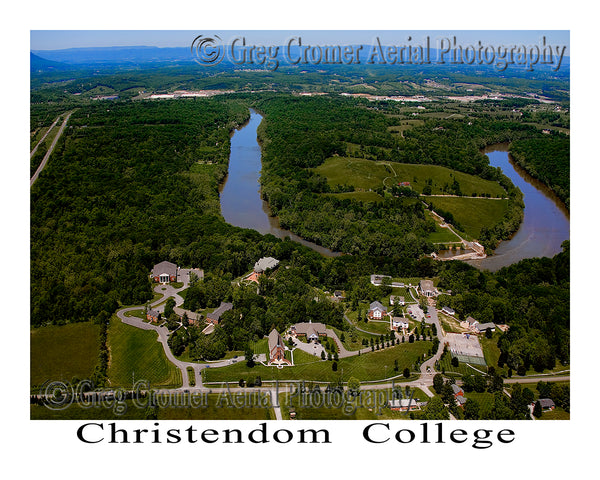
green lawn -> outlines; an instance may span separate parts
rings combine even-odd
[[[181,371],[166,359],[162,345],[157,340],[157,332],[144,330],[122,323],[117,317],[112,316],[108,333],[108,345],[110,353],[110,360],[108,374],[111,386],[131,387],[133,381],[143,380],[148,381],[151,387],[178,387],[182,385]]]
[[[134,317],[139,318],[147,322],[147,318],[144,314],[144,310],[142,309],[136,309],[138,310],[133,310],[129,311],[124,314],[127,317]]]
[[[435,227],[436,228],[435,232],[430,233],[427,240],[433,243],[443,243],[460,242],[460,239],[449,229],[440,227],[436,220]],[[433,215],[427,210],[427,214],[433,219]]]
[[[351,330],[347,331],[342,331],[336,328],[332,328],[341,340],[342,332],[344,336],[343,346],[348,350],[353,351],[359,350],[366,347],[362,344],[362,340],[366,338],[369,342],[371,338],[375,339],[380,337],[377,335],[365,333],[356,329],[351,327]]]
[[[329,184],[333,186],[338,185],[351,185],[359,189],[368,190],[383,186],[383,179],[390,176],[393,177],[393,173],[389,172],[384,165],[368,160],[356,158],[340,157],[332,157],[327,159],[324,163],[315,169],[317,173],[326,177]]]
[[[449,212],[453,215],[455,219],[462,227],[465,233],[475,238],[479,237],[482,228],[496,224],[501,220],[508,207],[508,200],[498,200],[478,198],[462,197],[424,197],[429,201],[433,203],[435,212],[436,207]]]
[[[339,359],[337,372],[332,370],[333,361],[322,361],[297,350],[294,351],[294,358],[295,366],[280,368],[257,365],[249,369],[243,361],[224,367],[203,370],[204,382],[237,382],[241,379],[248,380],[260,376],[263,381],[272,380],[300,380],[330,382],[338,381],[343,373],[343,381],[353,376],[362,381],[367,380],[378,380],[388,377],[393,373],[394,361],[398,361],[399,373],[406,367],[411,369],[416,359],[427,353],[433,344],[429,341],[420,341],[412,344],[406,343],[370,353]]]
[[[204,394],[196,396],[193,402],[180,395],[172,399],[175,406],[178,401],[180,406],[160,407],[156,409],[156,420],[269,420],[275,418],[271,408],[269,398],[264,396],[237,397],[233,390],[229,399],[226,395],[212,394]],[[89,408],[74,404],[63,410],[50,410],[44,406],[30,405],[30,419],[36,420],[142,420],[146,418],[148,398],[137,400],[137,405],[131,400],[109,403]],[[159,404],[166,404],[169,402],[162,397]],[[239,406],[242,400],[246,402],[245,406]],[[238,405],[230,406],[234,404],[230,400],[236,401]]]
[[[50,326],[32,329],[30,333],[30,382],[32,388],[40,385],[47,381],[71,381],[74,376],[80,379],[89,379],[98,361],[100,326],[87,322],[58,326]]]
[[[432,194],[445,194],[454,193],[448,189],[456,180],[459,184],[461,191],[466,196],[488,194],[493,197],[502,197],[506,193],[499,183],[482,179],[476,176],[452,170],[443,166],[431,165],[405,164],[392,162],[377,162],[360,158],[342,157],[330,157],[321,165],[314,170],[319,174],[323,175],[331,186],[342,185],[350,185],[361,190],[368,190],[383,186],[389,186],[401,182],[410,182],[411,188],[421,194],[424,187],[429,184]],[[349,199],[353,196],[344,193]]]

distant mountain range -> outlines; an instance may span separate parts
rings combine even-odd
[[[32,50],[31,55],[31,72],[41,72],[86,67],[137,67],[161,64],[194,64],[197,57],[190,47],[121,46],[123,47],[106,47],[74,48],[59,50]],[[221,65],[227,68],[233,67],[240,68],[266,68],[262,65],[245,63],[241,65],[233,62],[230,46],[225,46],[225,54]],[[486,69],[495,69],[494,65],[452,65],[449,57],[442,68],[453,66],[468,70],[473,68]],[[287,61],[287,47],[279,46],[278,58],[280,67],[292,65]],[[364,66],[370,66],[368,60],[370,56],[371,49],[366,45],[360,56],[360,64]],[[570,57],[563,57],[561,67],[560,74],[568,74],[570,61]],[[331,68],[336,66],[309,62],[309,65],[300,63],[296,66],[301,68],[316,66],[326,68]],[[436,66],[436,61],[439,57],[439,51],[431,47],[430,52],[432,66]],[[542,71],[551,72],[551,66],[538,64],[533,67],[538,72]],[[510,65],[508,69],[514,73],[525,70],[525,66]],[[300,58],[300,49],[295,45],[290,52],[293,58]],[[242,52],[240,48],[236,48],[234,54],[236,58],[242,58]],[[379,57],[374,57],[374,64],[378,65]],[[396,68],[403,68],[407,65],[396,65]]]
[[[72,69],[72,66],[68,65],[64,63],[43,58],[33,53],[30,53],[30,72],[41,72],[58,71],[62,71]]]
[[[128,46],[126,47],[104,47],[82,48],[74,48],[59,50],[35,50],[31,52],[39,57],[50,61],[63,63],[80,66],[83,65],[105,65],[134,64],[157,62],[193,62],[193,57],[189,47],[180,47],[164,48],[145,46]]]

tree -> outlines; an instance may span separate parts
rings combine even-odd
[[[403,375],[405,378],[409,378],[410,376],[410,370],[407,366],[403,371]]]
[[[326,360],[326,358],[325,351],[323,350],[321,350],[321,358],[322,360]]]
[[[337,362],[333,362],[332,365],[332,371],[335,371],[333,372],[337,371],[338,367],[338,366]]]
[[[459,365],[459,361],[458,357],[452,357],[451,364],[454,367],[458,367]]]
[[[542,408],[540,402],[538,401],[540,400],[536,401],[534,406],[533,413],[534,417],[539,418],[541,418],[542,414]]]
[[[353,377],[349,377],[351,378],[347,381],[347,385],[349,393],[353,396],[357,396],[360,389],[360,382],[357,378]]]
[[[176,313],[173,312],[168,316],[166,325],[169,330],[172,331],[178,328],[180,324],[179,322],[179,318]]]
[[[471,420],[475,420],[479,419],[479,403],[475,400],[468,398],[464,405],[464,409],[465,419]]]
[[[445,382],[442,387],[441,390],[440,394],[443,402],[448,405],[452,407],[452,406],[456,405],[456,401],[452,387],[452,386],[449,382]]]
[[[449,420],[449,414],[448,410],[445,406],[441,398],[437,397],[433,397],[428,403],[423,412],[422,418],[425,420]]]
[[[245,383],[245,380],[244,379],[240,379],[238,383],[240,387],[244,387]]]
[[[434,375],[433,382],[433,387],[435,391],[437,394],[441,394],[444,383],[444,380],[442,375],[438,373],[438,374]]]
[[[168,298],[165,304],[164,312],[164,316],[168,318],[174,313],[174,308],[176,304],[175,300],[171,297],[169,298]]]
[[[255,364],[254,359],[254,353],[252,348],[248,345],[245,350],[245,359],[246,363],[249,368],[253,368]]]

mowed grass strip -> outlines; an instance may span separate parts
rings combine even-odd
[[[226,394],[196,394],[192,400],[181,394],[169,397],[162,395],[157,398],[157,403],[162,406],[156,408],[157,420],[269,420],[275,418],[268,397],[251,394],[245,394],[231,390],[231,398]],[[75,403],[63,410],[51,410],[45,406],[35,405],[30,405],[30,419],[36,420],[146,420],[147,408],[150,398],[146,397],[135,402],[131,400],[110,402],[106,401],[90,407],[82,406]],[[238,402],[232,405],[231,399]]]
[[[453,215],[455,219],[463,228],[464,232],[476,238],[480,237],[479,236],[483,227],[490,227],[500,222],[508,208],[508,200],[498,200],[478,198],[460,197],[425,197],[427,202],[431,202],[434,206],[434,212],[436,207],[449,212]]]
[[[486,194],[492,197],[502,197],[507,194],[499,183],[436,165],[407,164],[391,162],[380,162],[358,158],[344,157],[330,157],[321,165],[314,169],[315,172],[327,178],[328,184],[333,187],[337,185],[350,185],[361,190],[374,189],[385,185],[389,187],[400,182],[409,182],[412,189],[421,194],[424,187],[429,184],[432,195],[445,194],[451,194],[445,188],[451,186],[455,180],[459,183],[461,191],[464,195],[470,196],[474,194],[479,196]]]
[[[110,361],[108,374],[111,386],[131,387],[133,381],[143,380],[149,382],[151,387],[178,387],[182,385],[181,371],[166,359],[162,345],[157,341],[157,333],[152,330],[142,330],[123,323],[114,315],[110,323],[108,334],[108,345],[110,353]]]
[[[98,361],[100,326],[87,322],[57,326],[50,326],[32,329],[30,333],[30,381],[32,387],[40,385],[47,381],[71,381],[74,376],[80,379],[89,379]]]
[[[294,350],[294,360],[295,366],[280,368],[256,365],[252,368],[247,367],[245,362],[239,362],[229,366],[218,368],[208,368],[203,371],[204,382],[237,382],[241,379],[248,380],[260,376],[262,381],[275,380],[283,381],[288,380],[302,380],[311,381],[334,382],[339,380],[343,368],[343,377],[344,381],[353,376],[362,381],[379,380],[397,374],[401,374],[404,368],[412,369],[415,360],[428,352],[432,345],[430,341],[421,341],[410,344],[405,343],[379,351],[339,359],[337,372],[332,370],[333,361],[323,361],[318,357],[312,357],[304,352]],[[394,372],[394,360],[398,361],[399,372]]]

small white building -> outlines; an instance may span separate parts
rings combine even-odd
[[[375,301],[370,304],[369,310],[367,315],[371,319],[381,320],[387,313],[387,309],[379,302]]]
[[[391,329],[399,331],[404,330],[408,330],[409,326],[409,323],[407,319],[402,317],[393,317],[391,320]]]
[[[404,306],[405,304],[405,300],[403,296],[390,295],[390,305],[399,305]]]

